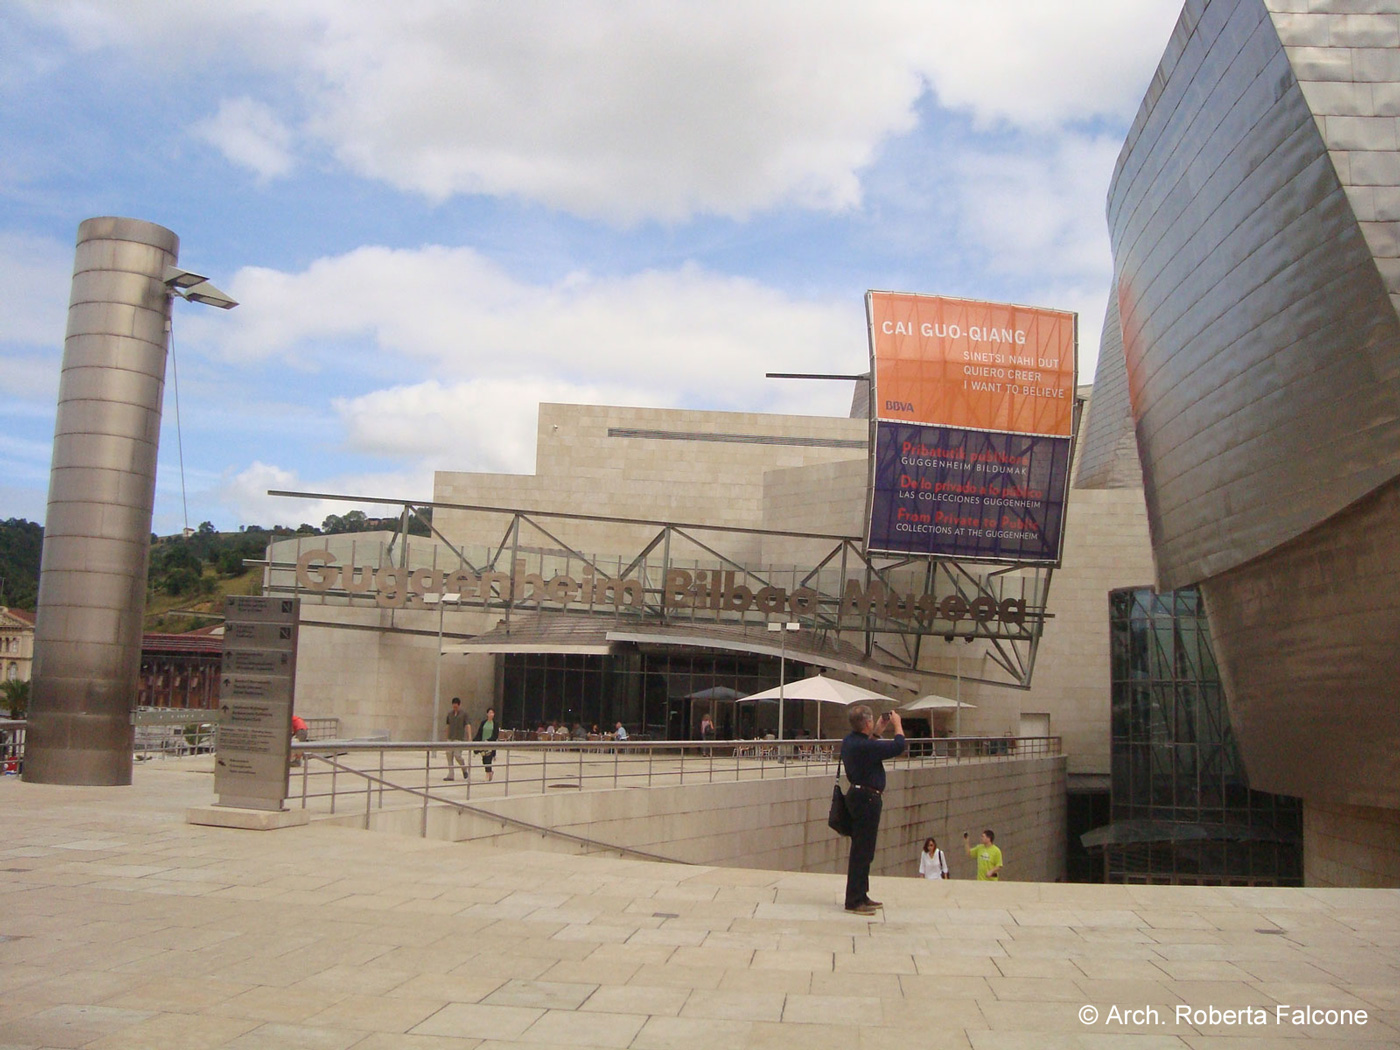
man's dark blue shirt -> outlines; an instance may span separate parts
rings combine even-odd
[[[853,731],[842,740],[841,757],[850,784],[864,786],[883,792],[886,785],[886,774],[882,763],[884,759],[897,757],[906,751],[906,738],[901,734],[888,741]]]

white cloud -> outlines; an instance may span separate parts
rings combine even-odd
[[[692,398],[711,407],[738,406],[779,411],[845,412],[850,392],[795,391],[763,380],[764,371],[863,371],[867,356],[862,303],[798,300],[751,280],[714,274],[693,265],[604,279],[581,273],[548,285],[519,282],[473,250],[432,247],[407,251],[373,247],[318,261],[298,275],[263,269],[242,270],[229,281],[230,292],[243,306],[219,318],[189,317],[184,338],[238,361],[278,357],[342,374],[369,367],[381,354],[402,355],[426,375],[450,384],[526,383],[540,390],[573,390],[585,401],[601,390],[649,404],[683,405]]]
[[[295,163],[291,150],[292,132],[277,116],[271,108],[250,98],[242,97],[223,101],[215,116],[195,123],[191,130],[200,139],[214,146],[231,161],[248,168],[264,180],[288,174]]]
[[[1004,121],[1017,126],[1042,128],[1099,117],[1123,121],[1133,116],[1181,10],[1181,0],[1001,0],[977,3],[965,0],[942,0],[927,11],[928,36],[940,45],[920,63],[941,105],[970,113],[981,123]]]
[[[1111,257],[1104,213],[1108,185],[1122,142],[1111,136],[1064,135],[1053,139],[1035,136],[1021,141],[1015,151],[967,151],[955,161],[961,180],[960,222],[985,247],[991,269],[1017,274],[1093,275],[1107,285],[1111,278]]]
[[[330,514],[344,514],[347,509],[361,509],[373,514],[380,512],[390,515],[400,508],[394,504],[349,504],[343,501],[275,496],[268,495],[269,490],[325,492],[417,501],[432,499],[433,481],[431,469],[418,468],[388,473],[345,474],[308,480],[301,477],[296,471],[260,461],[256,461],[238,473],[230,473],[218,488],[217,501],[236,521],[269,527],[279,524],[295,527],[303,523],[319,526]]]
[[[758,5],[702,5],[675,0],[579,0],[569,4],[410,1],[389,6],[309,0],[257,0],[192,7],[175,20],[164,3],[124,4],[119,15],[77,0],[32,6],[33,15],[58,22],[80,47],[150,48],[157,63],[220,62],[274,72],[291,87],[313,133],[352,171],[434,199],[476,193],[527,198],[567,212],[626,224],[647,219],[682,221],[696,214],[746,215],[780,205],[839,210],[860,204],[860,178],[885,141],[916,126],[915,105],[930,87],[940,104],[985,122],[1040,127],[1102,117],[1120,121],[1132,114],[1177,12],[1180,0],[1024,0],[886,0],[857,5],[774,0]],[[277,121],[240,119],[214,117],[219,143],[235,159],[269,175],[288,155]]]
[[[73,271],[74,247],[51,238],[34,236],[22,233],[0,231],[0,342],[52,347],[61,347],[64,339],[68,293]],[[52,379],[56,385],[57,367],[55,363]]]
[[[341,416],[348,446],[358,452],[384,456],[408,457],[440,469],[530,474],[534,470],[538,404],[549,402],[644,405],[654,404],[655,396],[632,390],[531,380],[487,379],[445,385],[437,381],[380,390],[358,397],[335,399],[335,407]]]

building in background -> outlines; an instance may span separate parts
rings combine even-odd
[[[30,681],[32,669],[35,618],[32,612],[0,606],[0,681]]]
[[[1253,788],[1302,798],[1307,885],[1400,885],[1400,468],[1400,156],[1395,113],[1400,102],[1400,4],[1325,0],[1189,0],[1121,152],[1107,204],[1117,283],[1111,301],[1122,351],[1104,347],[1095,384],[1099,401],[1086,442],[1108,460],[1131,446],[1140,464],[1160,591],[1200,586],[1238,745]]]
[[[142,707],[204,709],[210,710],[218,708],[221,663],[223,646],[222,626],[181,634],[146,633],[142,637],[141,657],[137,704]]]

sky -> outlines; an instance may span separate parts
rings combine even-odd
[[[657,0],[398,0],[394,5],[326,0],[105,0],[0,0],[0,484],[0,516],[43,521],[75,234],[84,218],[117,214],[159,223],[180,235],[180,265],[206,275],[242,304],[228,313],[177,301],[165,396],[153,531],[320,522],[347,505],[267,496],[270,488],[431,500],[434,470],[532,473],[538,405],[541,401],[846,416],[850,383],[764,379],[765,371],[857,373],[869,368],[863,293],[875,288],[1013,302],[1080,313],[1080,382],[1091,382],[1112,270],[1103,206],[1118,151],[1179,14],[1179,0],[756,0],[746,3]]]

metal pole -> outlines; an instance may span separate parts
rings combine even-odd
[[[956,663],[955,678],[955,737],[961,737],[960,721],[961,707],[961,684],[960,663],[961,649],[956,647],[958,643],[954,642]]]
[[[784,623],[780,636],[781,640],[780,653],[780,681],[779,704],[778,733],[779,754],[781,757],[781,749],[784,732],[785,684],[785,643],[788,624]]]
[[[439,618],[438,647],[435,662],[433,719],[433,733],[431,739],[437,743],[441,738],[442,721],[440,687],[442,646],[444,633],[445,595],[440,594],[436,597],[439,608]]]

